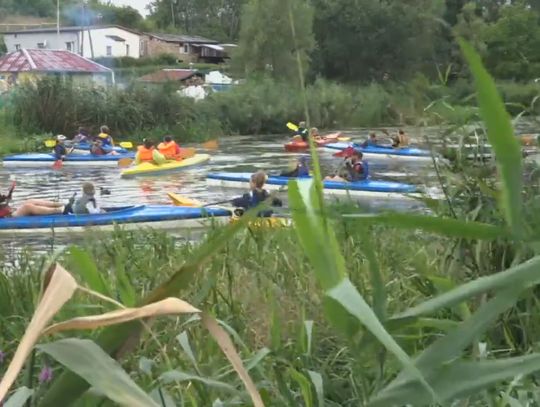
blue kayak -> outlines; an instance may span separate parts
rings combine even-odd
[[[90,228],[102,230],[113,229],[115,225],[124,225],[131,230],[142,227],[148,227],[166,229],[196,228],[206,226],[217,218],[227,223],[231,214],[229,210],[218,208],[167,206],[138,205],[134,206],[111,208],[106,208],[104,213],[79,215],[75,214],[0,218],[0,232],[18,233],[43,232],[49,230],[56,233],[67,232],[80,232]]]
[[[103,155],[81,154],[72,153],[65,157],[63,165],[68,166],[117,166],[120,159],[125,158],[134,159],[135,154],[129,151],[128,153],[115,155]],[[56,160],[55,156],[53,154],[41,153],[30,153],[24,154],[10,155],[3,158],[3,165],[12,167],[17,166],[21,167],[48,166],[52,166]]]
[[[431,153],[429,150],[424,150],[410,147],[406,148],[394,148],[390,146],[371,146],[363,147],[359,144],[353,143],[333,143],[325,145],[325,148],[336,150],[343,150],[346,148],[353,146],[357,151],[361,151],[366,158],[377,159],[395,159],[418,160],[420,161],[425,160],[432,160]]]
[[[324,181],[324,193],[330,195],[348,195],[385,198],[403,197],[403,195],[414,194],[419,192],[415,185],[395,182],[368,180],[353,182]],[[207,179],[207,184],[216,186],[240,188],[249,188],[251,173],[243,173],[222,172],[208,174]],[[278,176],[269,176],[266,183],[265,188],[269,190],[278,190],[286,188],[289,181],[293,178]],[[311,177],[302,177],[297,180],[306,180],[311,179]]]

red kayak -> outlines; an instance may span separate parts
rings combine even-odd
[[[309,145],[307,142],[301,141],[292,141],[285,144],[284,145],[285,150],[291,152],[303,151],[309,149]],[[341,133],[333,133],[335,134],[330,134],[321,139],[314,140],[317,147],[322,147],[327,144],[334,143],[336,142],[338,138]]]

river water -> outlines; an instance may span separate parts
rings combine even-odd
[[[170,204],[165,192],[170,191],[206,202],[218,202],[238,195],[243,191],[217,189],[207,187],[205,177],[208,172],[225,171],[236,171],[249,172],[261,169],[271,173],[276,173],[287,168],[288,164],[295,158],[296,154],[284,152],[283,144],[289,140],[287,135],[274,136],[230,136],[220,139],[219,150],[209,152],[212,156],[211,161],[206,165],[157,176],[124,179],[120,177],[120,170],[116,168],[95,168],[66,167],[56,171],[49,167],[11,169],[0,167],[0,187],[5,190],[14,179],[17,183],[12,206],[23,200],[31,198],[40,198],[66,201],[75,192],[80,193],[81,184],[86,181],[92,181],[97,187],[107,189],[110,193],[99,197],[101,206],[123,206],[131,204]],[[385,164],[374,163],[370,164],[371,178],[413,183],[430,186],[435,183],[434,170],[424,166],[390,162]],[[414,145],[421,147],[426,145],[425,139],[437,144],[442,132],[440,128],[424,128],[420,129],[407,129]],[[332,152],[320,149],[321,158],[323,169],[330,173],[340,160],[332,157]],[[367,130],[349,130],[343,132],[357,140],[363,140],[367,135]],[[18,246],[29,242],[18,238],[0,240],[0,244],[12,243]]]

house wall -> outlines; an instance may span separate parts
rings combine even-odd
[[[109,27],[107,28],[97,28],[90,30],[93,50],[94,54],[94,58],[105,57],[123,57],[128,56],[134,58],[140,58],[141,54],[141,35],[115,27]],[[82,31],[78,34],[83,47],[83,56],[87,58],[92,58],[90,43],[90,38],[86,30],[83,35]],[[107,36],[115,36],[120,37],[126,41],[117,41]],[[129,53],[127,48],[129,46]]]
[[[4,39],[8,52],[13,52],[20,48],[34,49],[39,48],[38,44],[43,44],[45,49],[60,49],[64,50],[68,47],[67,43],[71,43],[73,53],[78,51],[80,44],[78,34],[77,32],[61,32],[59,37],[56,32],[47,32],[45,33],[30,33],[8,34],[4,35]]]
[[[190,45],[177,42],[169,42],[163,41],[151,36],[148,36],[143,39],[143,43],[142,47],[145,51],[145,56],[152,57],[156,57],[163,54],[169,54],[173,55],[183,62],[196,62],[198,59],[198,55],[194,52],[195,48]]]
[[[8,52],[17,51],[17,45],[21,48],[25,48],[32,49],[39,48],[38,44],[43,44],[45,49],[69,49],[68,42],[70,45],[71,51],[80,54],[82,46],[83,57],[92,58],[92,54],[90,44],[90,39],[88,29],[83,32],[61,32],[59,36],[54,32],[6,34],[4,38]],[[103,57],[120,57],[129,56],[138,59],[141,55],[141,38],[138,34],[115,27],[106,27],[104,28],[95,28],[90,30],[94,58]],[[108,37],[106,37],[111,35],[120,37],[126,41],[116,41]],[[109,50],[112,55],[107,55]]]

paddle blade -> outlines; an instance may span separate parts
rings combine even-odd
[[[56,143],[56,141],[54,140],[45,140],[44,143],[46,147],[51,148],[55,147]]]
[[[209,150],[216,150],[220,147],[219,146],[218,140],[214,140],[216,139],[212,140],[211,140],[204,143],[202,145],[203,148]]]
[[[133,148],[133,143],[128,141],[124,141],[119,143],[119,146],[126,149],[130,149]]]
[[[63,166],[63,161],[61,160],[56,160],[53,165],[52,168],[54,170],[58,170],[62,168]]]
[[[293,130],[291,131],[296,131],[298,130],[298,126],[291,122],[288,122],[286,125],[288,129]]]
[[[178,153],[179,158],[184,159],[192,157],[196,154],[196,149],[194,148],[181,148],[179,154]]]
[[[199,201],[183,196],[176,194],[172,192],[167,192],[168,197],[170,198],[174,206],[179,206],[198,207],[202,207],[203,203]]]
[[[117,164],[119,168],[124,168],[128,167],[132,164],[134,160],[130,158],[122,158],[118,160],[118,164]]]
[[[337,140],[341,142],[346,142],[351,140],[351,137],[338,137]]]

